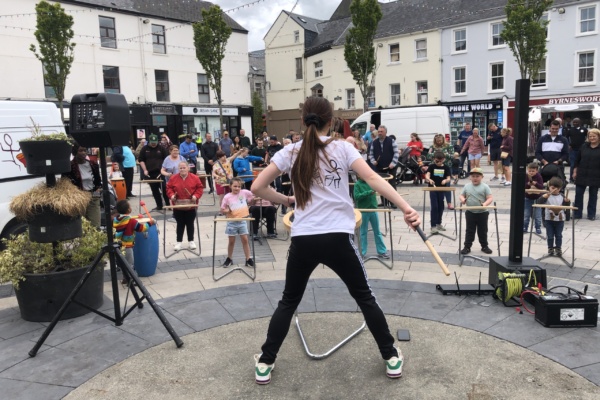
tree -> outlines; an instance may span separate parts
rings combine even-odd
[[[505,10],[507,17],[504,23],[504,28],[500,35],[503,40],[508,44],[514,55],[519,68],[522,79],[535,77],[538,73],[546,53],[546,33],[548,22],[547,20],[542,20],[543,13],[553,4],[553,0],[508,0]]]
[[[350,10],[352,17],[352,27],[350,28],[346,37],[344,48],[344,57],[354,79],[358,86],[364,101],[363,106],[363,111],[366,111],[368,107],[367,100],[370,93],[375,84],[376,58],[376,51],[373,44],[374,38],[377,30],[378,24],[382,17],[382,12],[379,4],[377,0],[353,0],[350,6]]]
[[[232,33],[232,29],[224,20],[221,8],[213,4],[210,8],[202,10],[202,21],[193,24],[194,36],[194,43],[196,50],[196,56],[206,73],[209,84],[215,95],[216,101],[219,106],[220,124],[221,131],[223,126],[222,105],[223,100],[221,95],[222,83],[222,62],[224,55],[227,42]]]
[[[73,51],[75,46],[71,41],[74,35],[72,28],[73,24],[73,17],[65,13],[64,9],[57,3],[53,5],[43,0],[36,5],[37,21],[36,30],[34,34],[38,43],[39,49],[39,54],[35,45],[31,44],[30,49],[34,54],[36,58],[42,62],[44,78],[53,89],[59,104],[61,116],[64,122],[64,116],[63,103],[67,77],[70,73],[71,66],[74,59]]]
[[[259,135],[263,130],[263,122],[262,118],[263,114],[263,109],[261,97],[259,92],[253,90],[252,96],[253,118],[253,136],[255,137]]]

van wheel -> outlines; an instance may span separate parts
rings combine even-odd
[[[25,232],[28,226],[25,222],[13,222],[8,225],[0,237],[0,239],[9,239],[10,237],[22,234]],[[3,240],[0,244],[0,251],[5,250],[5,246]]]

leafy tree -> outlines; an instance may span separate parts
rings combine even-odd
[[[504,29],[499,36],[508,44],[514,55],[520,71],[522,80],[536,76],[539,71],[547,50],[546,47],[546,32],[548,21],[541,19],[544,13],[552,4],[553,0],[508,0],[505,10],[507,17],[504,23]]]
[[[36,30],[34,34],[37,40],[39,47],[39,53],[35,45],[31,44],[30,49],[34,54],[36,58],[42,62],[45,80],[54,90],[58,101],[62,119],[64,120],[63,102],[67,78],[70,73],[71,66],[74,59],[73,51],[75,46],[71,41],[74,35],[72,28],[73,24],[73,17],[66,13],[59,3],[51,4],[43,0],[36,5],[37,21]]]
[[[262,118],[263,112],[262,100],[260,95],[258,91],[253,91],[252,96],[253,118],[253,137],[259,135],[263,130],[263,125]]]
[[[358,86],[364,101],[363,110],[366,111],[368,107],[367,98],[375,84],[376,58],[376,51],[373,44],[378,24],[382,17],[382,12],[379,4],[377,0],[353,0],[350,6],[350,10],[352,17],[352,27],[350,28],[346,37],[344,48],[344,57],[354,79]]]
[[[213,4],[210,8],[202,10],[202,21],[193,24],[194,36],[194,43],[196,50],[196,56],[206,73],[208,79],[209,85],[214,92],[216,100],[219,106],[220,122],[220,130],[223,126],[222,107],[222,94],[221,96],[222,82],[222,62],[224,55],[227,42],[232,33],[232,29],[224,20],[221,8]]]

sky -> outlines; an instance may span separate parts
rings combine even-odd
[[[218,5],[225,11],[248,4],[249,6],[226,13],[249,31],[248,38],[248,45],[249,51],[264,49],[265,45],[263,39],[268,30],[272,25],[283,9],[290,12],[296,3],[298,3],[292,12],[317,19],[328,20],[342,0],[258,0],[260,2],[255,3],[257,0],[207,0]]]

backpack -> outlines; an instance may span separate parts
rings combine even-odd
[[[112,152],[111,161],[114,162],[121,163],[124,161],[124,157],[123,150],[121,146],[115,146],[112,148]]]

